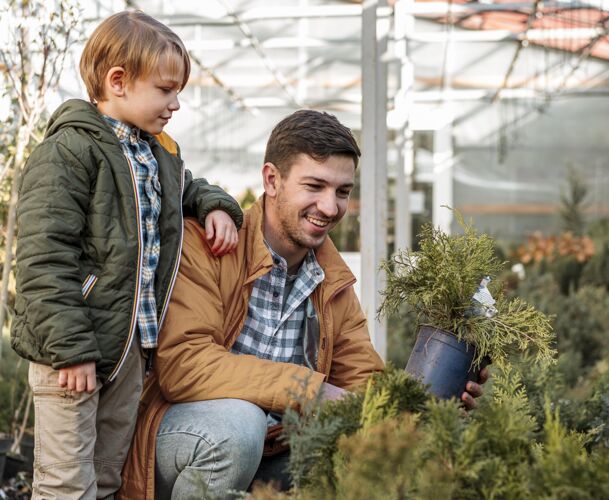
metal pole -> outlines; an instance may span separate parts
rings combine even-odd
[[[387,87],[386,64],[380,58],[387,48],[386,34],[379,38],[377,28],[377,8],[385,4],[384,0],[368,0],[363,3],[362,19],[362,160],[360,169],[361,191],[360,229],[361,251],[362,307],[367,318],[372,342],[382,358],[386,358],[387,343],[386,338],[386,320],[377,321],[376,314],[381,302],[380,291],[385,287],[385,275],[379,271],[380,262],[387,257],[387,175],[386,158],[387,136],[386,116],[387,112]]]
[[[443,91],[444,97],[442,105],[448,112],[449,119],[447,124],[434,132],[433,161],[434,165],[433,176],[433,197],[432,216],[433,224],[447,234],[451,234],[452,212],[444,206],[454,207],[453,198],[453,174],[454,160],[452,143],[453,121],[454,108],[450,98],[452,83],[454,60],[454,20],[453,13],[449,4],[448,18],[449,28],[446,34],[446,43],[443,72]]]
[[[434,165],[433,176],[433,205],[432,209],[433,217],[433,225],[440,228],[444,233],[451,234],[452,212],[443,206],[454,207],[453,194],[453,173],[454,163],[452,141],[452,124],[449,123],[439,130],[434,132],[434,146],[433,161]]]
[[[398,151],[397,174],[395,195],[396,199],[395,230],[395,250],[410,248],[412,243],[412,216],[410,208],[410,198],[412,178],[414,167],[413,132],[411,128],[410,120],[413,104],[413,97],[414,67],[408,56],[408,43],[406,39],[406,33],[414,31],[414,17],[407,13],[414,0],[398,0],[394,7],[394,33],[396,41],[395,46],[395,56],[401,63],[399,76],[400,80],[400,87],[394,98],[394,108],[399,116],[400,124],[397,132],[396,143]]]

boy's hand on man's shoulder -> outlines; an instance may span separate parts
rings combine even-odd
[[[206,216],[205,223],[205,228],[206,236],[212,252],[214,256],[219,257],[231,252],[236,249],[238,241],[238,233],[235,224],[230,216],[225,212],[221,210],[213,210]]]
[[[60,387],[64,387],[78,393],[86,391],[92,393],[96,387],[96,366],[95,362],[87,362],[59,369],[59,377],[58,382]]]

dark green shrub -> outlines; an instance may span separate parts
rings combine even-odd
[[[603,287],[607,291],[609,291],[609,245],[606,241],[600,244],[597,244],[597,250],[595,254],[587,263],[583,271],[581,278],[582,285],[590,285],[599,287]]]
[[[552,324],[557,341],[557,349],[562,358],[561,363],[562,372],[569,386],[573,385],[582,377],[600,360],[609,356],[609,296],[604,288],[599,287],[585,286],[567,296],[560,294],[558,285],[550,274],[541,275],[530,272],[514,293],[521,297],[552,318]]]
[[[563,419],[560,408],[546,395],[543,405],[543,421],[539,421],[537,409],[530,399],[519,371],[507,367],[499,371],[495,369],[492,390],[480,400],[479,408],[467,415],[456,400],[442,401],[427,399],[420,387],[400,370],[390,369],[375,378],[365,392],[307,413],[304,419],[292,412],[287,430],[290,442],[299,452],[316,453],[315,447],[299,446],[299,441],[322,442],[328,451],[328,434],[321,436],[331,421],[341,421],[342,432],[332,434],[332,456],[323,453],[309,463],[309,469],[295,471],[303,475],[295,482],[300,486],[279,498],[404,499],[470,499],[489,498],[508,499],[541,498],[609,498],[609,452],[598,428],[583,432],[569,427]],[[581,405],[574,422],[581,417],[590,423],[607,421],[607,379],[601,377],[589,404]],[[252,494],[254,498],[274,498],[268,488]]]
[[[2,357],[0,360],[0,433],[10,433],[16,409],[20,406],[24,407],[28,389],[27,374],[28,366],[28,362],[17,356],[12,350],[9,345],[8,339],[4,337],[3,342]],[[33,412],[31,412],[29,424],[33,426]]]

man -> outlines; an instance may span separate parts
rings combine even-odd
[[[370,374],[384,366],[371,345],[365,319],[353,289],[354,279],[327,234],[345,215],[360,151],[350,131],[331,115],[303,109],[282,120],[272,132],[267,145],[262,173],[265,195],[246,213],[236,252],[215,259],[205,242],[205,233],[196,222],[187,221],[180,269],[159,344],[153,375],[147,382],[135,440],[125,471],[123,493],[126,498],[196,498],[205,489],[213,495],[224,495],[230,490],[246,490],[254,478],[279,479],[285,488],[290,480],[283,473],[288,453],[262,458],[265,438],[276,425],[285,409],[296,405],[300,397],[312,398],[321,391],[324,399],[334,399],[363,383]],[[481,393],[480,386],[472,383],[468,390],[475,396]],[[465,392],[464,401],[471,407],[474,399]]]

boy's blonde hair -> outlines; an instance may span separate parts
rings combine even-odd
[[[125,70],[127,84],[138,78],[145,78],[157,70],[161,62],[167,64],[172,76],[181,83],[180,89],[184,88],[188,80],[190,72],[190,60],[184,44],[171,29],[141,11],[125,11],[110,16],[97,27],[87,42],[80,60],[80,73],[92,102],[105,101],[104,83],[107,73],[112,67],[119,66]]]

